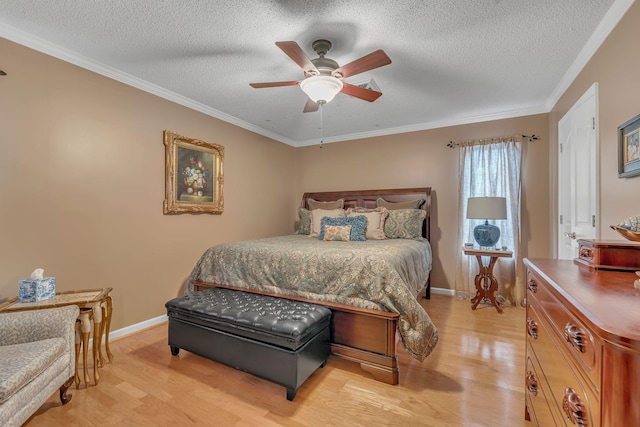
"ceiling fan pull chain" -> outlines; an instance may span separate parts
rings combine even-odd
[[[320,118],[320,134],[321,132],[320,144],[319,148],[322,148],[323,146],[323,106],[324,102],[319,102]]]

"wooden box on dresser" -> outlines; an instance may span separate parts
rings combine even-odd
[[[527,270],[527,314],[526,327],[527,339],[525,377],[526,417],[536,426],[572,425],[585,426],[640,426],[640,290],[632,286],[637,276],[631,272],[587,269],[569,260],[539,259],[524,259]]]

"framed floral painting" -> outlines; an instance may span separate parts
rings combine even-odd
[[[223,167],[224,147],[220,145],[207,143],[200,140],[188,138],[169,131],[164,130],[165,158],[165,198],[163,206],[164,214],[198,213],[221,214],[224,208],[223,197]]]

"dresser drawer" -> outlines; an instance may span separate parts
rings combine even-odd
[[[550,406],[555,406],[560,414],[567,420],[567,425],[600,426],[600,406],[599,401],[592,389],[584,384],[581,376],[576,372],[580,370],[570,359],[565,358],[565,352],[552,337],[557,331],[546,319],[545,315],[536,309],[536,304],[528,301],[527,312],[527,358],[537,360],[539,366],[544,366],[542,385],[546,381],[550,391],[550,396],[546,396]]]
[[[525,374],[525,384],[526,406],[533,426],[553,426],[564,425],[564,419],[554,406],[550,406],[554,402],[544,375],[541,375],[542,371],[532,353],[527,349],[527,356]]]
[[[550,286],[542,279],[528,270],[527,275],[527,300],[547,318],[551,326],[552,334],[558,346],[562,346],[565,351],[576,363],[581,373],[597,393],[600,391],[601,365],[596,361],[601,360],[602,342],[586,325],[572,314],[550,291]]]

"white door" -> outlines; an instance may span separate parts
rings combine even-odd
[[[597,83],[594,83],[558,123],[559,150],[558,155],[558,194],[559,222],[557,239],[558,245],[558,259],[575,259],[578,255],[577,239],[596,239],[598,232],[598,210],[597,175],[598,171],[597,144]]]

